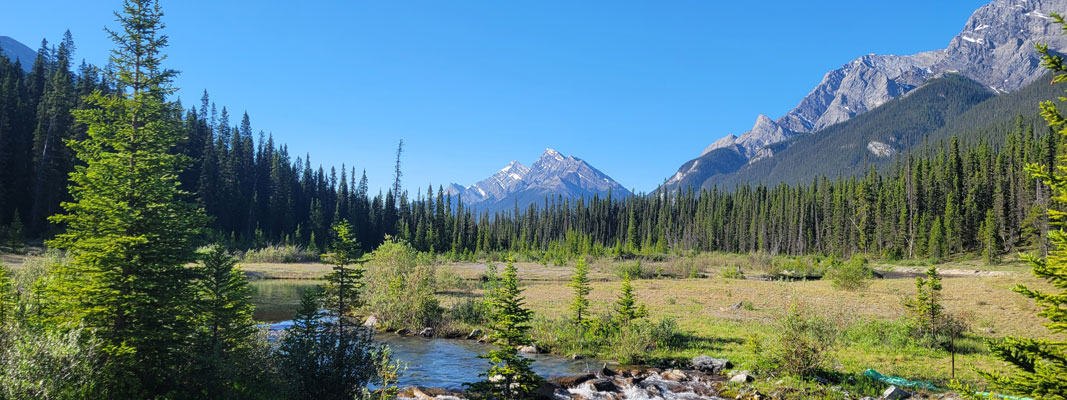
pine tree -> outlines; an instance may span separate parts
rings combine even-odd
[[[926,278],[916,277],[916,296],[905,303],[914,324],[915,336],[929,344],[933,345],[943,320],[943,307],[940,302],[942,286],[940,276],[936,266],[931,266],[926,272]]]
[[[991,208],[986,214],[985,219],[980,229],[982,237],[983,249],[983,257],[988,264],[992,265],[999,262],[1000,245],[999,241],[1000,239],[998,226],[996,220],[995,214]]]
[[[333,225],[334,236],[330,252],[321,256],[323,261],[333,265],[331,273],[326,276],[328,283],[326,288],[327,302],[326,307],[337,320],[337,330],[343,330],[346,323],[347,316],[360,305],[360,291],[363,285],[363,254],[359,244],[354,237],[351,227],[347,220],[343,220]]]
[[[616,318],[621,324],[628,324],[634,320],[640,318],[647,316],[647,310],[643,304],[638,304],[636,298],[632,285],[630,274],[627,272],[623,278],[622,284],[619,297],[615,304]]]
[[[236,267],[236,261],[221,245],[214,245],[202,257],[202,267],[194,286],[197,293],[196,312],[202,323],[195,342],[196,353],[199,359],[193,365],[198,371],[197,378],[193,380],[199,387],[201,397],[239,397],[241,388],[247,391],[255,382],[240,382],[242,362],[250,350],[249,345],[255,338],[256,330],[252,315],[251,289],[242,271]]]
[[[1011,375],[981,370],[983,376],[997,388],[1008,393],[1039,399],[1067,399],[1067,342],[1060,340],[1010,337],[991,343],[990,348],[993,355],[1013,366],[1015,370]],[[1067,332],[1067,229],[1067,214],[1054,207],[1048,207],[1049,223],[1057,229],[1049,229],[1048,235],[1052,248],[1047,258],[1041,259],[1034,256],[1023,257],[1032,267],[1035,275],[1048,281],[1061,292],[1050,293],[1018,285],[1013,290],[1035,301],[1043,309],[1037,314],[1050,320],[1045,325],[1052,333],[1061,335]],[[1050,199],[1061,206],[1067,201],[1067,176],[1062,167],[1067,164],[1066,152],[1059,155],[1056,169],[1050,169],[1038,164],[1032,164],[1026,167],[1031,176],[1041,180],[1051,188],[1054,194]],[[1052,129],[1061,137],[1067,137],[1067,122],[1052,101],[1046,101],[1041,104],[1042,113]],[[1051,53],[1046,45],[1039,45],[1038,49],[1043,55],[1045,66],[1055,72],[1054,83],[1067,82],[1067,67],[1063,63],[1063,57]],[[1061,15],[1051,14],[1055,21],[1067,30],[1067,24]]]
[[[486,373],[482,374],[487,380],[471,384],[465,384],[476,397],[490,399],[527,399],[543,380],[531,369],[532,360],[519,355],[517,347],[533,343],[528,335],[529,325],[533,312],[525,308],[516,267],[513,258],[509,256],[492,307],[493,321],[491,325],[492,332],[489,336],[498,348],[478,357],[490,360],[492,365]]]
[[[22,220],[17,212],[14,214],[6,236],[8,248],[10,252],[18,254],[23,252],[25,247],[25,241],[23,233],[23,227]]]
[[[99,387],[109,397],[130,398],[157,397],[178,389],[188,354],[185,348],[193,328],[191,280],[194,274],[185,265],[195,259],[193,238],[204,220],[179,188],[177,178],[186,159],[171,152],[183,137],[174,116],[180,111],[165,98],[175,90],[169,85],[175,72],[160,67],[167,38],[160,33],[162,12],[154,0],[126,0],[119,19],[124,29],[109,32],[117,46],[110,59],[117,69],[112,93],[95,92],[86,99],[89,108],[76,111],[76,120],[89,126],[87,139],[68,142],[83,163],[71,175],[72,202],[62,204],[68,214],[53,216],[53,222],[66,224],[67,230],[49,244],[67,250],[73,260],[57,269],[50,299],[52,320],[62,329],[83,325],[96,332],[103,341],[105,379]]]
[[[311,232],[307,248],[307,252],[312,255],[319,255],[320,251],[317,243],[315,233]]]
[[[933,225],[930,230],[929,237],[927,242],[928,252],[928,256],[938,262],[947,254],[945,238],[945,232],[941,217],[939,216],[935,218]]]
[[[591,291],[590,282],[588,276],[589,268],[584,256],[579,256],[573,272],[572,279],[568,286],[574,290],[574,296],[569,309],[574,313],[574,323],[581,326],[587,322],[588,316],[589,301],[588,296]]]
[[[334,236],[330,252],[322,256],[324,262],[333,264],[332,272],[326,276],[325,301],[324,306],[334,321],[327,324],[320,351],[324,358],[320,366],[323,375],[314,398],[331,399],[351,399],[357,396],[368,383],[375,378],[380,367],[389,364],[387,358],[383,361],[381,348],[374,345],[370,331],[365,329],[352,329],[348,322],[349,314],[361,304],[360,292],[363,285],[363,254],[347,220],[341,220],[333,225]]]
[[[325,330],[323,316],[320,311],[322,290],[318,287],[305,289],[302,293],[301,301],[294,317],[292,326],[287,329],[279,344],[279,354],[282,367],[287,373],[292,398],[312,399],[318,385],[323,379],[321,366],[324,356],[321,352],[320,345],[324,341],[323,334]]]

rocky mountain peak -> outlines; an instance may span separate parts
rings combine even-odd
[[[769,145],[786,140],[795,135],[817,132],[827,127],[850,119],[904,95],[931,79],[950,73],[962,75],[999,92],[1011,92],[1019,89],[1045,73],[1035,48],[1036,43],[1046,43],[1052,49],[1062,52],[1067,49],[1067,38],[1049,16],[1053,12],[1067,12],[1067,0],[996,0],[977,9],[965,23],[962,30],[948,42],[947,48],[908,55],[865,55],[826,73],[820,83],[791,110],[776,120],[761,114],[752,129],[738,136],[730,135],[717,140],[704,150],[700,157],[707,156],[717,149],[735,149],[738,154],[734,155],[718,152],[716,157],[727,157],[729,161],[704,160],[704,164],[723,165],[738,165],[736,156],[750,160],[770,156]],[[694,163],[690,161],[683,165],[669,182],[699,182],[709,177],[688,179],[686,169],[693,170]],[[716,173],[729,172],[715,168]]]
[[[449,185],[446,192],[462,195],[464,203],[473,207],[488,210],[509,209],[518,203],[521,208],[533,202],[541,202],[546,196],[567,198],[588,197],[595,195],[606,195],[610,192],[615,195],[624,196],[630,194],[625,188],[583,160],[572,156],[566,156],[549,147],[529,168],[514,160],[491,177],[465,188],[455,184]]]

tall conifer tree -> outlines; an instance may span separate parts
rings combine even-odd
[[[116,45],[110,60],[117,67],[113,79],[116,90],[106,94],[98,90],[85,99],[91,108],[76,111],[78,121],[89,126],[87,139],[68,142],[83,165],[73,170],[70,189],[74,201],[62,204],[67,213],[53,217],[53,222],[65,224],[68,229],[49,244],[67,249],[73,260],[59,267],[52,288],[52,316],[62,329],[85,325],[104,341],[104,372],[110,377],[100,384],[105,397],[136,398],[163,396],[178,388],[193,325],[191,280],[193,273],[185,264],[194,260],[193,237],[204,221],[193,205],[181,200],[187,195],[178,188],[177,176],[187,160],[171,151],[183,138],[175,116],[179,110],[166,97],[175,91],[170,84],[176,72],[162,67],[167,37],[162,34],[162,11],[155,0],[126,0],[117,18],[123,29],[109,32]]]

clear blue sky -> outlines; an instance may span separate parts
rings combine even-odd
[[[238,115],[247,109],[255,129],[271,132],[296,155],[311,154],[313,164],[350,165],[367,169],[373,188],[389,187],[396,141],[405,139],[404,184],[407,189],[449,183],[472,184],[516,159],[528,165],[547,147],[585,159],[629,188],[648,192],[718,137],[749,130],[759,112],[777,118],[797,104],[828,71],[864,54],[907,54],[944,47],[982,1],[766,1],[762,2],[672,1],[334,1],[162,1],[170,41],[168,66],[183,71],[176,83],[186,106],[196,103],[205,87],[216,103]],[[111,13],[119,1],[6,1],[0,14],[0,35],[10,36],[36,49],[42,38],[56,41],[70,28],[77,46],[76,56],[101,65],[111,45],[101,28],[116,26]]]

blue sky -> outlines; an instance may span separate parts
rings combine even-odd
[[[313,164],[348,165],[367,170],[373,188],[389,187],[396,142],[405,139],[404,186],[409,189],[453,182],[469,185],[516,160],[528,165],[548,147],[585,159],[629,188],[648,192],[718,137],[749,130],[759,112],[777,118],[797,104],[828,71],[864,54],[907,54],[944,47],[982,1],[765,1],[761,2],[667,1],[266,1],[236,0],[218,1],[162,1],[170,41],[168,66],[183,71],[176,84],[186,105],[195,104],[206,87],[215,102],[238,115],[247,109],[255,129],[270,132],[295,155],[310,153]],[[7,1],[0,16],[0,32],[36,49],[42,38],[56,41],[70,28],[77,46],[76,57],[102,65],[111,45],[101,28],[117,26],[111,13],[119,1]]]

